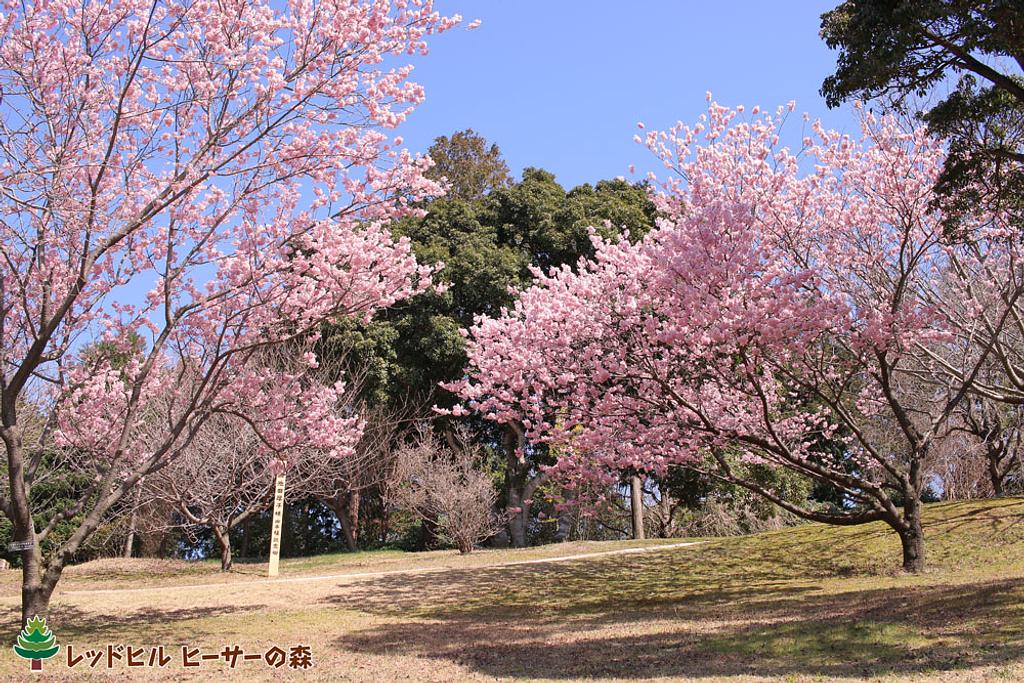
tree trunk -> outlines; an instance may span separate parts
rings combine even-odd
[[[383,545],[387,544],[390,532],[390,511],[386,507],[381,511],[380,522],[380,543]]]
[[[360,515],[360,508],[361,494],[357,489],[349,492],[347,503],[347,513],[343,527],[347,547],[351,551],[358,551],[358,539]]]
[[[515,548],[525,548],[527,545],[527,533],[529,506],[521,505],[520,511],[516,513],[510,522],[510,532],[511,546]]]
[[[521,431],[511,424],[505,424],[503,431],[503,445],[505,450],[506,464],[505,478],[506,504],[506,510],[516,510],[509,518],[508,525],[510,545],[514,548],[521,548],[526,547],[526,537],[528,506],[524,502],[525,497],[524,492],[525,482],[528,476],[528,467],[524,460],[519,459],[517,451],[523,448],[525,444],[525,439]]]
[[[340,492],[326,501],[337,517],[341,525],[347,549],[353,552],[358,551],[358,534],[359,526],[361,493],[357,490],[352,490],[345,492]]]
[[[564,507],[558,511],[557,519],[556,542],[566,542],[570,539],[572,528],[572,510],[568,507]]]
[[[54,586],[48,586],[37,577],[32,585],[23,583],[22,594],[22,610],[21,619],[23,628],[29,619],[36,616],[47,617],[49,603]],[[23,573],[23,581],[26,580]]]
[[[14,541],[32,544],[29,548],[21,552],[22,562],[22,626],[33,616],[46,616],[53,585],[47,587],[43,577],[41,551],[36,539],[34,523],[29,502],[29,489],[25,482],[24,463],[24,452],[20,433],[17,427],[5,426],[0,434],[4,442],[8,463],[8,476],[10,491],[10,510]]]
[[[240,551],[240,557],[245,558],[250,557],[249,550],[250,552],[251,528],[251,517],[247,517],[243,523],[242,544]]]
[[[232,551],[230,537],[230,529],[225,529],[215,526],[213,529],[214,536],[220,550],[221,560],[221,571],[226,572],[230,570],[232,566]]]
[[[529,510],[529,505],[523,501],[519,492],[513,488],[510,488],[507,494],[509,508],[516,508],[519,510],[513,514],[508,522],[510,542],[512,548],[522,548],[526,547],[527,541],[527,529]]]
[[[639,476],[633,475],[630,480],[631,496],[632,530],[633,539],[642,540],[645,538],[644,524],[644,512],[642,482]]]
[[[512,547],[526,547],[529,515],[533,497],[541,485],[550,477],[546,472],[531,473],[533,466],[526,458],[520,459],[519,452],[526,453],[527,443],[521,426],[510,424],[504,425],[503,442],[506,459],[505,485],[506,495],[506,508],[517,508],[518,512],[513,515],[509,522],[510,539]]]
[[[903,518],[902,523],[897,530],[901,539],[903,562],[903,570],[910,573],[919,573],[925,570],[925,559],[924,538],[921,520],[921,505],[917,498],[908,496],[904,502]]]
[[[987,450],[988,470],[993,491],[995,497],[1002,497],[1004,494],[1004,482],[1006,471],[1001,471],[1000,464],[1002,462],[1003,450],[996,447],[991,447]]]
[[[128,532],[122,554],[123,558],[131,558],[132,556],[134,541],[136,533],[137,517],[141,496],[142,482],[140,481],[135,486],[135,492],[133,504],[129,522]]]

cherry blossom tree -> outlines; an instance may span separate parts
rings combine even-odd
[[[780,144],[781,126],[793,107],[766,112],[711,106],[699,123],[636,136],[659,157],[670,174],[657,184],[656,202],[663,217],[657,229],[640,243],[595,239],[596,259],[535,276],[537,281],[497,318],[480,318],[470,331],[468,379],[453,385],[469,407],[500,423],[521,423],[531,441],[562,444],[560,461],[553,471],[564,477],[611,481],[625,470],[663,474],[670,464],[681,464],[742,486],[805,518],[839,525],[882,520],[900,534],[904,569],[919,572],[925,565],[920,503],[928,453],[950,428],[950,417],[973,387],[1021,293],[1010,254],[1016,247],[996,215],[977,216],[964,223],[956,241],[945,235],[930,193],[945,156],[942,145],[921,130],[903,131],[894,121],[866,115],[859,141],[810,123],[799,152]],[[830,510],[801,505],[744,471],[763,466],[785,468],[835,488],[844,502]],[[995,268],[996,295],[986,299],[973,289],[977,268]],[[978,335],[983,318],[991,334]]]
[[[252,363],[261,349],[314,334],[323,321],[340,316],[364,316],[428,287],[431,268],[418,266],[405,240],[393,240],[384,225],[440,188],[422,175],[430,161],[410,155],[390,133],[424,97],[402,60],[427,51],[427,38],[459,22],[436,13],[430,0],[325,0],[321,2],[246,0],[120,0],[98,3],[58,0],[42,3],[5,3],[0,20],[0,334],[0,417],[9,484],[0,497],[0,508],[12,520],[16,540],[23,543],[23,615],[43,614],[66,562],[140,478],[174,460],[211,414],[233,414],[251,423],[268,457],[302,442],[346,454],[355,430],[330,414],[341,387],[310,384],[301,372]],[[29,499],[39,451],[26,442],[21,413],[30,393],[49,417],[45,431],[57,446],[74,451],[95,475],[89,494],[53,519],[78,519],[76,531],[45,558],[39,549],[52,527],[36,528]],[[86,362],[78,351],[97,340],[129,355],[123,362]]]

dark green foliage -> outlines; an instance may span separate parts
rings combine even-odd
[[[623,232],[631,239],[638,239],[654,226],[655,209],[643,186],[617,179],[582,185],[567,192],[549,171],[528,167],[519,182],[511,183],[497,149],[470,130],[438,139],[429,152],[437,163],[431,174],[448,176],[453,188],[447,197],[427,203],[425,217],[400,221],[391,227],[395,235],[409,238],[420,263],[445,263],[437,279],[446,285],[446,292],[427,292],[380,312],[372,322],[342,321],[325,329],[319,351],[323,359],[343,359],[340,374],[363,374],[362,398],[372,404],[411,408],[428,417],[430,404],[451,407],[456,399],[437,385],[461,378],[466,363],[465,342],[459,330],[470,327],[477,315],[496,315],[515,300],[512,289],[526,287],[533,278],[532,267],[547,269],[565,264],[575,265],[581,257],[593,255],[589,227],[608,238]],[[496,426],[478,418],[468,420],[478,442],[489,448],[503,473],[495,476],[505,498],[524,489],[548,454],[544,447],[529,449],[525,464],[504,456],[505,435]],[[404,547],[423,548],[433,544],[429,530],[385,518],[374,490],[362,492],[360,541],[373,545],[401,540]],[[436,426],[443,428],[447,418],[436,418]],[[363,529],[373,530],[368,539]]]
[[[397,338],[397,331],[386,322],[374,320],[368,323],[350,318],[340,320],[326,329],[318,349],[318,355],[322,358],[344,358],[347,368],[357,368],[363,373],[362,398],[374,402],[386,402],[392,379],[400,368],[394,346]]]
[[[587,229],[593,227],[601,237],[612,238],[624,229],[631,242],[640,239],[653,227],[656,215],[655,206],[649,201],[646,184],[631,184],[624,180],[600,180],[596,185],[584,184],[572,189],[566,196],[566,203],[559,217],[559,223],[564,234],[564,262],[571,262],[580,255],[589,257],[594,254]]]
[[[345,542],[338,520],[329,507],[320,501],[310,498],[285,505],[282,522],[281,557],[301,557],[345,550]],[[231,543],[240,560],[254,558],[264,562],[269,550],[272,519],[272,510],[265,510],[231,530]],[[207,557],[215,557],[219,553],[212,535],[202,535],[197,540],[193,553]]]
[[[666,475],[650,483],[662,500],[661,511],[671,516],[658,518],[658,523],[677,534],[705,536],[729,536],[763,531],[799,523],[799,519],[758,494],[742,486],[704,473],[711,462],[704,462],[691,467],[678,466],[670,468]],[[736,458],[729,458],[731,471],[737,478],[770,491],[784,500],[800,507],[807,507],[811,484],[806,478],[782,468],[746,463]]]
[[[992,81],[994,85],[1021,98],[1023,85],[987,65],[986,58],[1009,56],[1020,64],[1024,59],[1024,8],[1018,0],[848,0],[822,16],[821,33],[829,48],[840,50],[836,72],[825,80],[822,91],[831,107],[853,96],[873,98],[888,94],[903,96],[910,94],[925,95],[953,71],[973,71]]]
[[[828,46],[839,51],[836,72],[825,80],[821,91],[831,107],[846,100],[884,98],[888,104],[904,111],[915,108],[908,99],[945,91],[950,78],[958,79],[946,98],[919,113],[932,132],[950,140],[949,158],[937,187],[954,230],[958,217],[981,202],[997,209],[1011,211],[1018,221],[1024,216],[1021,198],[1024,182],[1021,164],[1024,160],[1024,104],[1024,4],[1017,0],[848,0],[822,16],[821,33]]]
[[[739,485],[710,476],[691,468],[674,465],[658,483],[660,488],[687,509],[697,511],[714,501],[734,508],[742,505],[755,508],[757,514],[766,517],[776,513],[778,509],[773,504]],[[811,483],[807,478],[784,468],[736,462],[731,465],[737,478],[752,482],[773,492],[785,500],[805,506],[811,492]]]
[[[32,509],[36,511],[34,519],[36,529],[45,528],[57,512],[71,508],[88,490],[90,481],[87,475],[75,472],[63,462],[64,456],[60,453],[48,451],[41,455],[41,460],[31,492],[30,499]],[[78,515],[59,522],[43,542],[42,549],[44,555],[51,553],[70,536],[82,521],[82,516]],[[0,556],[6,559],[14,566],[20,566],[21,552],[12,553],[7,550],[7,544],[13,541],[13,524],[5,517],[0,516]],[[76,555],[76,561],[84,561],[98,557],[97,546],[102,542],[105,530],[101,529],[94,540]]]
[[[644,187],[621,180],[600,181],[595,185],[584,184],[567,192],[549,171],[528,167],[518,183],[492,182],[480,191],[462,191],[427,204],[424,218],[403,220],[393,226],[394,234],[410,238],[418,259],[424,263],[445,263],[438,279],[447,285],[446,293],[426,293],[381,312],[371,324],[345,320],[325,331],[322,355],[348,358],[349,368],[364,368],[368,375],[367,398],[397,402],[416,401],[449,405],[452,399],[437,389],[438,383],[459,378],[465,365],[464,340],[457,330],[470,327],[476,315],[495,315],[515,300],[509,289],[526,286],[532,278],[531,265],[543,268],[576,263],[580,257],[593,254],[587,229],[591,226],[607,237],[624,230],[634,240],[653,228],[655,212]],[[486,143],[470,130],[439,139],[429,153],[436,159],[450,159],[437,168],[457,168],[461,178],[498,177],[483,169],[478,173],[468,167],[475,163],[493,166],[495,146],[482,156]],[[468,141],[472,139],[473,153],[454,152]]]
[[[996,211],[1006,211],[1021,226],[1024,210],[1024,99],[1019,99],[998,88],[979,88],[974,77],[965,76],[951,95],[924,115],[932,132],[949,140],[949,156],[936,190],[945,200],[943,206],[955,216],[967,214],[978,206],[986,206]]]
[[[497,228],[496,237],[498,242],[517,250],[526,261],[546,269],[553,265],[567,262],[568,258],[564,226],[559,223],[559,214],[566,202],[566,192],[550,172],[536,168],[528,168],[523,171],[522,181],[510,187],[498,190],[489,197],[488,207],[493,214],[493,225]]]

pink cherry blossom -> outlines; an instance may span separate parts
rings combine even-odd
[[[944,157],[943,145],[920,130],[903,130],[892,120],[865,115],[860,140],[815,125],[799,155],[780,145],[781,125],[791,106],[766,113],[755,107],[748,121],[709,99],[708,112],[691,126],[680,122],[666,132],[649,132],[644,143],[668,171],[652,195],[661,215],[657,228],[639,243],[594,238],[595,259],[541,274],[501,316],[478,319],[470,331],[468,378],[449,386],[486,419],[523,425],[529,439],[558,446],[559,462],[551,472],[564,478],[611,483],[626,469],[663,474],[670,465],[683,464],[733,480],[804,516],[825,521],[887,521],[908,544],[904,562],[909,569],[920,567],[920,518],[916,504],[898,510],[891,491],[916,501],[924,485],[920,465],[992,348],[984,344],[965,354],[950,342],[977,338],[980,322],[969,311],[985,310],[994,335],[1009,316],[1006,304],[989,295],[984,304],[964,306],[982,297],[974,274],[983,261],[998,269],[1020,262],[1001,255],[1017,249],[996,216],[980,216],[965,225],[960,243],[948,241],[930,195]],[[825,513],[791,505],[776,491],[733,473],[724,454],[736,462],[787,468],[838,487],[851,500],[850,512]],[[839,454],[823,453],[819,446],[828,439],[840,444]],[[1006,270],[986,279],[999,283],[1018,282]]]
[[[386,226],[443,189],[423,175],[432,162],[403,150],[392,132],[425,97],[403,62],[427,52],[428,39],[459,22],[436,12],[431,0],[384,2],[341,0],[273,2],[266,0],[116,0],[92,3],[55,0],[33,3],[5,3],[0,20],[0,193],[0,352],[3,362],[2,410],[11,487],[0,503],[14,523],[16,539],[43,540],[52,529],[33,530],[24,467],[22,412],[47,412],[55,444],[77,454],[97,474],[80,525],[44,568],[37,551],[25,563],[26,595],[45,601],[66,561],[138,478],[172,458],[212,413],[233,413],[252,423],[271,457],[283,458],[298,443],[311,443],[344,456],[359,435],[359,420],[332,413],[343,386],[319,386],[306,378],[310,358],[293,366],[265,362],[268,350],[287,345],[299,359],[324,322],[347,315],[362,318],[429,287],[434,266],[416,264],[408,239],[394,239]],[[121,366],[88,357],[96,342],[125,351],[131,338],[144,340]]]

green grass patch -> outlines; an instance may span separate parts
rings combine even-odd
[[[808,525],[746,537],[704,540],[700,545],[636,554],[599,555],[565,562],[522,564],[526,560],[611,551],[638,546],[635,542],[568,544],[517,551],[487,550],[464,557],[448,551],[411,554],[398,551],[331,555],[283,562],[282,577],[359,574],[371,576],[268,583],[261,578],[262,565],[243,565],[225,578],[213,564],[137,560],[87,564],[69,571],[68,589],[156,587],[160,590],[113,594],[68,593],[54,603],[55,630],[64,643],[122,640],[216,645],[225,640],[259,647],[274,642],[305,642],[316,633],[319,680],[618,680],[652,678],[735,681],[932,680],[1024,680],[1024,499],[1002,499],[926,506],[925,527],[928,570],[918,576],[901,573],[898,537],[885,526],[835,527]],[[22,663],[0,649],[0,675],[19,671]],[[263,672],[217,671],[228,679],[263,680]],[[7,599],[9,631],[16,634],[16,599]]]

